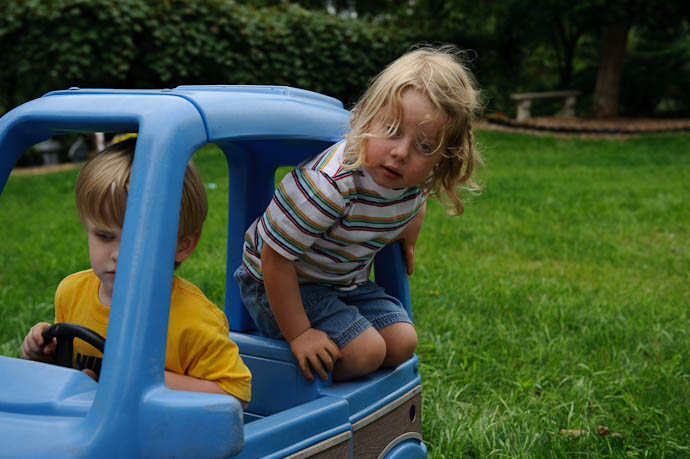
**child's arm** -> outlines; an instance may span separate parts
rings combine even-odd
[[[165,370],[165,384],[169,389],[178,390],[197,392],[214,393],[226,395],[231,395],[220,387],[216,382],[198,378],[192,376],[179,374],[171,371]],[[241,403],[244,409],[246,409],[248,402],[238,399]]]
[[[414,270],[414,248],[421,229],[426,211],[426,201],[424,203],[416,215],[408,225],[399,235],[397,239],[401,240],[403,252],[406,262],[408,275],[412,274]]]
[[[39,322],[30,329],[23,342],[21,349],[21,356],[23,359],[46,362],[52,362],[55,353],[56,343],[55,339],[49,343],[45,344],[42,334],[44,330],[51,326],[51,323]]]
[[[332,340],[322,331],[312,328],[302,303],[296,271],[292,261],[285,258],[265,243],[261,251],[262,269],[265,288],[271,309],[284,337],[290,344],[291,349],[297,360],[300,368],[305,377],[312,382],[314,378],[309,366],[314,369],[321,378],[325,380],[328,372],[332,371],[335,362],[340,356],[340,351]]]

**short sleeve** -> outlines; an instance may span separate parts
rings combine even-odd
[[[345,212],[345,200],[335,180],[319,170],[297,168],[284,178],[276,189],[272,200],[267,209],[258,222],[258,231],[262,240],[284,257],[291,260],[297,259],[313,245],[314,241],[330,228]]]
[[[179,345],[186,348],[186,352],[182,350],[179,352],[188,354],[189,363],[184,373],[191,376],[216,382],[221,388],[230,394],[242,400],[247,401],[251,400],[251,373],[241,358],[237,344],[229,339],[227,321],[221,323],[209,315],[197,325],[202,325],[185,331],[184,336]]]
[[[177,276],[173,276],[173,284],[168,332],[165,369],[173,372],[216,382],[223,390],[242,400],[249,401],[251,397],[251,373],[240,357],[238,346],[229,337],[229,329],[226,315],[205,297],[201,291],[191,283]]]

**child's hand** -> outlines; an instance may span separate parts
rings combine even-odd
[[[305,377],[310,381],[315,380],[309,367],[313,368],[322,380],[327,380],[327,372],[331,372],[337,359],[341,357],[340,351],[334,342],[322,331],[313,328],[309,328],[290,341],[290,347],[298,362],[300,368]]]
[[[97,382],[98,382],[99,379],[98,376],[93,370],[89,369],[83,369],[81,371],[90,377]]]
[[[414,272],[414,248],[421,229],[426,211],[426,201],[417,214],[404,230],[399,234],[398,238],[401,242],[403,252],[406,262],[407,270],[407,274],[410,275]]]
[[[51,362],[55,353],[56,341],[54,338],[50,343],[44,343],[42,332],[52,325],[44,322],[39,322],[30,329],[25,338],[21,348],[21,356],[23,359],[46,362]]]

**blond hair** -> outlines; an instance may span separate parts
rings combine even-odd
[[[123,224],[136,139],[131,138],[112,145],[99,152],[85,164],[78,176],[75,187],[76,203],[81,220],[84,227],[94,226],[109,229],[122,228]],[[178,240],[201,230],[208,211],[207,198],[203,182],[191,160],[187,165],[183,185],[178,232]]]
[[[460,215],[465,207],[458,192],[461,185],[470,190],[479,191],[479,186],[470,179],[477,164],[481,162],[481,158],[473,143],[472,124],[480,107],[479,94],[471,74],[462,61],[461,54],[455,47],[446,45],[441,47],[420,47],[405,54],[391,63],[376,77],[352,110],[351,131],[346,137],[345,166],[354,169],[366,164],[366,139],[380,134],[375,133],[375,120],[383,115],[393,126],[387,134],[391,136],[402,118],[402,97],[405,91],[412,89],[421,92],[437,110],[444,121],[437,148],[434,152],[441,151],[442,158],[433,172],[432,178],[426,192],[442,200],[444,193],[454,210],[449,210],[451,214]]]

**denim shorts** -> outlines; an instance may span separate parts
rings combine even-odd
[[[397,322],[412,323],[405,309],[398,299],[385,293],[384,289],[372,282],[368,281],[352,290],[343,291],[324,285],[312,283],[300,284],[300,291],[304,308],[312,327],[324,331],[340,349],[370,326],[378,330]],[[248,274],[244,267],[240,266],[233,275],[239,285],[241,298],[260,332],[267,337],[277,339],[284,339],[270,308],[263,283],[258,282]]]

